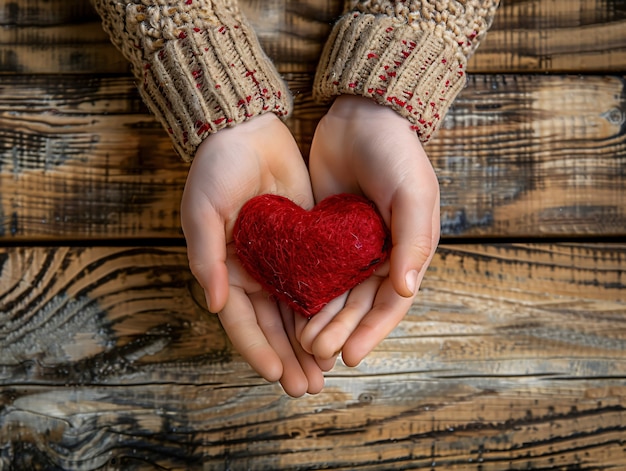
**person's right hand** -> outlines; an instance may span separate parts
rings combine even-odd
[[[320,392],[324,381],[322,371],[311,354],[305,353],[295,338],[293,312],[273,300],[242,268],[232,246],[233,227],[241,207],[252,197],[267,193],[285,196],[306,209],[310,209],[314,203],[308,172],[298,147],[289,130],[275,114],[267,113],[231,128],[226,128],[207,138],[198,149],[190,169],[181,204],[181,222],[187,245],[190,269],[204,290],[210,312],[218,313],[221,322],[234,347],[255,370],[269,382],[280,381],[285,391],[292,396]]]

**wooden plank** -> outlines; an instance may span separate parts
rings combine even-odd
[[[484,75],[473,77],[449,114],[439,135],[426,147],[442,183],[442,230],[445,236],[626,235],[626,125],[626,82],[621,77]],[[14,241],[48,238],[100,239],[111,238],[180,237],[179,202],[188,168],[174,155],[167,135],[144,108],[131,81],[125,77],[91,77],[67,76],[0,77],[0,236]],[[295,113],[289,124],[306,156],[317,122],[326,110],[312,101],[307,74],[290,74],[290,85],[297,93]]]
[[[59,0],[22,0],[18,1],[0,0],[0,73],[62,73],[75,72],[95,74],[102,73],[130,73],[128,63],[112,45],[102,29],[99,17],[88,0],[74,0],[70,2]]]
[[[215,317],[205,311],[201,296],[187,269],[184,248],[64,248],[0,248],[0,469],[137,469],[202,467],[213,469],[442,469],[618,469],[626,466],[623,438],[626,426],[626,244],[443,245],[439,250],[412,309],[400,326],[355,370],[339,365],[328,375],[326,388],[320,395],[292,401],[281,394],[279,387],[259,380],[230,347]]]
[[[626,10],[622,2],[613,0],[511,0],[503,1],[490,34],[471,62],[470,70],[474,72],[600,72],[623,71],[626,67]],[[87,0],[63,1],[59,0],[0,1],[0,25],[9,27],[0,28],[0,71],[24,73],[128,73],[128,66],[101,30],[99,19]],[[242,0],[240,4],[257,30],[263,46],[282,72],[313,72],[323,45],[333,21],[341,12],[343,2],[339,0],[309,0],[305,2],[290,2],[286,0]]]
[[[129,67],[123,57],[112,45],[100,25],[100,19],[87,0],[75,0],[76,5],[69,5],[59,0],[29,0],[23,7],[13,2],[6,4],[3,13],[0,5],[0,25],[8,24],[15,27],[0,30],[0,71],[23,73],[129,73]],[[341,13],[342,2],[338,0],[291,2],[284,0],[250,0],[240,2],[243,10],[250,18],[267,53],[276,60],[277,66],[284,72],[313,71],[333,22]],[[38,9],[38,4],[44,4],[44,8]]]
[[[461,95],[448,115],[439,136],[426,149],[440,178],[442,197],[442,224],[444,234],[522,236],[591,234],[626,235],[626,173],[626,105],[625,80],[618,77],[586,77],[564,76],[549,77],[505,75],[501,76],[473,76],[468,87]]]
[[[99,21],[76,26],[68,27],[64,24],[56,27],[34,27],[25,34],[22,29],[0,30],[0,73],[37,74],[72,73],[101,74],[121,73],[130,74],[129,64],[124,58],[110,43],[107,37],[102,30]],[[20,38],[27,35],[32,43],[22,44]]]
[[[71,23],[69,24],[81,23],[87,20],[98,20],[98,16],[88,0],[78,0],[70,2],[59,0],[21,0],[17,1],[5,0],[0,1],[0,24],[3,26],[11,26],[26,27],[39,25],[44,26],[57,25],[61,23]]]
[[[541,70],[557,73],[564,72],[594,72],[623,71],[626,67],[626,4],[619,0],[503,0],[489,34],[468,66],[469,70],[485,72],[535,72]]]
[[[188,168],[174,155],[171,144],[160,126],[145,109],[131,80],[124,77],[103,78],[72,75],[61,81],[55,76],[22,78],[6,77],[2,79],[2,99],[4,103],[0,119],[1,177],[2,207],[2,235],[30,234],[35,237],[93,237],[140,236],[175,237],[180,234],[178,207]]]

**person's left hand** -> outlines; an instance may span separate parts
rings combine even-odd
[[[308,321],[304,319],[297,319],[297,336],[304,349],[314,355],[320,362],[332,363],[340,351],[345,365],[355,366],[395,328],[408,311],[436,249],[440,233],[440,200],[438,180],[418,137],[408,121],[392,110],[363,97],[339,96],[319,123],[312,142],[309,167],[314,195],[317,202],[330,195],[344,192],[362,194],[374,202],[391,232],[392,246],[390,260],[365,281],[334,301]]]

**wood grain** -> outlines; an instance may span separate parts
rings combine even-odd
[[[553,72],[593,72],[624,71],[626,64],[626,4],[620,0],[503,0],[489,33],[468,66],[469,70],[488,72],[533,72],[541,70]]]
[[[502,72],[622,72],[626,67],[626,9],[620,0],[509,0],[502,2],[491,32],[471,62],[470,71],[485,73]],[[64,1],[60,0],[2,0],[0,6],[0,50],[0,71],[18,73],[128,73],[128,64],[109,42],[100,27],[100,21],[87,0]],[[343,2],[339,0],[312,0],[296,2],[285,0],[241,0],[240,4],[257,30],[262,44],[282,72],[313,72],[323,44],[334,20],[341,13]]]
[[[626,235],[626,95],[624,78],[608,76],[544,76],[488,75],[473,77],[449,113],[438,136],[426,147],[441,181],[443,234],[449,236]],[[174,155],[168,136],[145,110],[131,80],[124,77],[89,77],[67,76],[0,77],[0,236],[12,240],[68,238],[80,239],[180,237],[179,203],[188,168]],[[289,83],[297,93],[295,115],[288,123],[306,155],[318,120],[326,110],[311,100],[309,77],[302,74],[290,74]]]
[[[231,348],[215,317],[205,311],[202,298],[187,269],[184,249],[172,247],[64,248],[0,248],[0,438],[0,469],[222,469],[584,469],[620,469],[626,465],[623,437],[626,425],[626,245],[620,244],[445,245],[439,250],[413,308],[397,329],[355,370],[336,365],[322,394],[295,400],[286,398],[277,386],[262,382]]]
[[[140,102],[124,59],[109,42],[88,0],[0,0],[0,470],[147,470],[158,469],[273,470],[327,469],[574,470],[626,469],[626,245],[595,243],[488,244],[490,237],[515,238],[626,237],[626,3],[620,0],[504,0],[487,38],[469,65],[474,74],[428,150],[441,182],[443,237],[482,239],[483,243],[440,246],[413,307],[398,328],[356,369],[336,364],[321,395],[291,399],[256,375],[231,346],[215,316],[207,312],[203,294],[189,272],[179,224],[178,205],[188,168],[174,156],[167,136]],[[325,110],[310,99],[312,71],[342,0],[239,0],[295,95],[296,111],[289,124],[306,156],[317,122]],[[169,246],[151,247],[154,238],[170,239]]]

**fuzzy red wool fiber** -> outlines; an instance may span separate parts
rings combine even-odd
[[[368,200],[357,195],[347,194],[334,195],[323,200],[311,210],[307,211],[285,197],[267,194],[252,198],[242,207],[234,228],[234,241],[238,257],[248,273],[268,291],[308,318],[316,314],[330,301],[368,278],[378,266],[387,260],[391,247],[388,229],[374,205]]]

